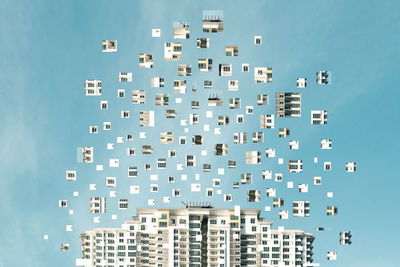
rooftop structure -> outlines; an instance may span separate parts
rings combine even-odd
[[[219,10],[204,10],[203,13],[203,19],[202,28],[203,32],[212,33],[224,32],[223,31],[224,27],[223,18],[223,11]]]
[[[174,22],[173,27],[173,38],[176,39],[189,39],[190,35],[190,28],[189,23],[185,22]]]

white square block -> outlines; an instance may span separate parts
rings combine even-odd
[[[103,165],[96,165],[96,170],[99,171],[103,171]]]
[[[218,168],[218,175],[224,175],[224,168]]]
[[[293,183],[294,182],[291,181],[287,182],[287,188],[293,188]]]
[[[114,168],[115,168],[119,167],[119,159],[109,159],[109,167]]]
[[[107,150],[113,150],[114,148],[114,144],[112,143],[108,143],[107,146]]]
[[[139,134],[139,138],[145,139],[147,137],[147,133],[145,132],[140,132]]]
[[[130,188],[130,194],[139,194],[140,192],[140,187],[137,185],[131,185]]]
[[[206,111],[206,118],[212,118],[213,116],[213,115],[212,111]]]
[[[201,153],[202,156],[207,156],[207,151],[206,150],[202,150]]]
[[[333,196],[333,192],[327,192],[327,196],[328,198],[332,198]]]
[[[117,218],[118,218],[116,214],[113,214],[111,217],[112,220],[117,220]]]
[[[201,185],[198,183],[192,183],[191,186],[191,191],[194,192],[200,192],[201,190]]]
[[[182,103],[182,98],[176,98],[176,103]]]
[[[284,159],[282,158],[278,158],[278,164],[281,165],[284,163]]]
[[[90,184],[89,186],[89,190],[92,191],[96,190],[96,184]]]
[[[152,37],[157,38],[159,38],[161,35],[161,29],[152,29]]]
[[[208,124],[205,124],[204,127],[204,131],[207,132],[209,131],[210,127]]]

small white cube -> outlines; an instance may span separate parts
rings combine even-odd
[[[161,36],[161,29],[152,29],[152,37],[157,38]]]

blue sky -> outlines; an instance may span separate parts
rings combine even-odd
[[[218,63],[233,63],[233,79],[241,80],[238,96],[242,98],[242,107],[251,103],[258,93],[270,94],[270,105],[263,109],[256,107],[256,114],[246,120],[246,130],[235,124],[225,127],[221,136],[205,135],[206,140],[213,140],[203,147],[210,150],[217,141],[228,143],[230,154],[219,161],[212,158],[206,160],[216,166],[232,158],[242,160],[245,149],[232,145],[232,133],[237,131],[258,131],[258,113],[274,113],[274,93],[282,91],[302,91],[302,119],[277,119],[274,132],[265,131],[265,142],[262,146],[248,145],[255,150],[276,147],[279,156],[288,159],[303,159],[305,172],[298,175],[289,175],[285,168],[263,158],[262,166],[243,165],[247,170],[225,171],[223,189],[234,194],[232,203],[221,203],[221,195],[210,201],[222,208],[237,204],[249,208],[262,208],[273,203],[265,195],[265,187],[277,187],[288,205],[292,200],[311,200],[311,217],[279,221],[276,209],[261,216],[274,221],[274,225],[307,230],[315,234],[314,259],[323,266],[397,266],[396,253],[400,247],[395,237],[399,236],[397,206],[400,200],[397,189],[400,184],[396,167],[399,144],[397,72],[399,59],[399,4],[395,1],[331,1],[324,3],[314,0],[292,1],[198,1],[120,1],[116,4],[109,1],[19,1],[3,0],[0,6],[1,60],[0,85],[0,146],[0,199],[2,204],[0,238],[0,266],[74,266],[75,258],[81,257],[79,233],[95,226],[89,213],[89,183],[97,183],[99,188],[94,194],[108,197],[103,178],[116,172],[107,168],[100,174],[95,171],[95,165],[76,164],[75,152],[77,147],[88,145],[95,147],[96,164],[106,164],[107,158],[125,153],[127,145],[117,147],[110,153],[104,145],[131,131],[136,135],[135,147],[139,150],[138,132],[145,129],[139,129],[137,116],[128,122],[119,118],[120,109],[130,109],[133,115],[145,108],[162,112],[165,107],[141,108],[116,98],[117,88],[125,88],[117,82],[117,72],[133,72],[134,83],[126,86],[127,95],[133,89],[145,89],[152,95],[159,91],[148,88],[150,76],[164,76],[170,83],[176,76],[176,63],[163,61],[162,42],[172,41],[172,22],[187,21],[191,24],[191,38],[183,41],[183,64],[192,64],[194,73],[188,84],[210,76],[197,73],[196,60],[202,57],[215,58],[213,73],[215,88],[209,92],[199,88],[196,97],[189,92],[177,109],[185,111],[193,98],[205,99],[212,91],[221,94],[226,104],[221,108],[203,108],[199,110],[201,125],[191,128],[188,137],[201,131],[203,121],[214,128],[216,115],[233,115],[239,112],[227,109],[226,102],[235,95],[226,90],[227,78],[216,76]],[[126,159],[117,173],[118,197],[130,197],[129,210],[124,212],[116,210],[116,200],[108,199],[110,212],[103,217],[101,227],[118,226],[136,212],[136,207],[146,206],[148,198],[162,199],[174,187],[189,188],[189,183],[164,186],[158,195],[148,192],[149,179],[132,181],[122,177],[129,163]],[[284,180],[310,184],[310,192],[304,195],[285,189],[285,185],[267,184],[261,180],[233,191],[231,184],[244,172],[253,172],[253,178],[262,168],[284,173]],[[195,48],[195,38],[207,36],[201,32],[201,10],[224,9],[225,30],[222,34],[211,35],[211,48],[206,51]],[[272,84],[254,85],[253,74],[240,72],[240,63],[250,63],[250,68],[270,65],[273,69]],[[103,95],[99,98],[83,97],[83,80],[97,78],[103,80]],[[278,128],[288,126],[292,131],[291,139],[300,140],[300,151],[289,151],[287,141],[276,138]],[[311,126],[309,120],[310,110],[324,109],[328,111],[328,126]],[[332,70],[334,82],[329,86],[316,86],[314,80],[316,70]],[[155,57],[155,70],[140,70],[138,64],[138,53],[153,53]],[[105,54],[100,51],[102,39],[118,39],[118,54]],[[98,125],[107,120],[113,121],[112,132],[89,135],[89,125]],[[246,191],[261,187],[262,202],[253,204],[246,203]],[[352,230],[353,244],[347,247],[339,246],[338,238],[340,230]],[[185,190],[181,199],[172,200],[169,207],[178,206],[181,200],[206,199],[203,192],[197,195]],[[226,58],[223,47],[230,44],[239,44],[239,58]],[[134,198],[122,189],[132,184],[141,184],[142,198]],[[315,155],[321,161],[333,161],[333,170],[329,173],[323,172],[320,164],[316,166],[311,162]],[[78,169],[77,183],[65,183],[64,174],[66,169]],[[58,208],[58,199],[68,199],[76,214],[70,217],[66,210]],[[339,207],[339,215],[333,219],[324,215],[325,205],[334,204]],[[176,127],[176,135],[184,135],[183,129],[156,118],[160,131]],[[333,138],[333,151],[320,151],[319,146],[322,138]],[[296,77],[308,77],[309,88],[297,90],[295,86]],[[356,160],[358,171],[352,174],[344,173],[344,164]],[[326,262],[325,253],[330,250],[338,251],[338,261]],[[145,143],[157,143],[159,130],[152,129]],[[146,161],[156,159],[158,154],[147,158],[136,156],[135,165],[142,166]],[[321,174],[324,185],[318,188],[312,185],[312,177]],[[109,100],[110,108],[107,112],[99,111],[99,102],[104,99]],[[162,28],[162,38],[151,38],[151,28]],[[258,47],[253,45],[253,35],[263,35],[263,45]],[[70,252],[61,252],[58,245],[63,242],[70,243]],[[205,119],[205,110],[214,110],[214,121]],[[314,233],[316,226],[325,226],[332,231]],[[65,233],[65,224],[74,224],[73,233]],[[202,188],[211,187],[210,178],[204,178]],[[110,221],[111,210],[119,216],[117,221]],[[335,192],[332,201],[326,198],[326,191]],[[72,191],[79,191],[80,198],[72,198]],[[198,171],[187,170],[189,178]],[[49,240],[43,240],[43,234],[49,234]],[[168,108],[176,105],[173,100]],[[171,99],[177,96],[169,92]]]

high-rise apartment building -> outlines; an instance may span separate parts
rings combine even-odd
[[[214,33],[223,32],[224,25],[223,20],[223,11],[219,10],[204,10],[203,13],[203,19],[202,28],[203,32],[210,33]]]
[[[260,210],[248,209],[242,210],[237,206],[233,209],[215,209],[210,206],[187,206],[186,208],[170,209],[143,208],[137,210],[137,215],[123,224],[121,228],[98,228],[81,234],[83,259],[83,266],[87,267],[110,266],[122,266],[126,267],[141,266],[179,266],[200,267],[204,266],[219,267],[264,266],[320,266],[312,262],[312,244],[314,240],[313,235],[299,230],[271,230],[272,222],[260,218]]]

